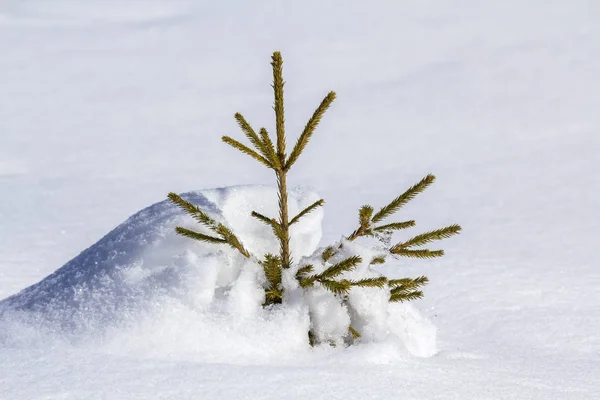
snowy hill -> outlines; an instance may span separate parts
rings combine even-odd
[[[308,349],[307,333],[310,323],[307,306],[294,300],[274,310],[263,310],[264,292],[260,278],[261,267],[234,250],[209,244],[192,242],[175,234],[175,226],[195,228],[197,223],[170,202],[166,200],[141,210],[47,278],[0,302],[0,341],[4,346],[30,347],[55,341],[73,344],[111,342],[135,339],[144,342],[143,348],[177,345],[183,354],[191,352],[224,362],[260,362],[265,358],[280,361],[305,356]],[[277,213],[277,192],[274,188],[259,186],[239,186],[185,193],[184,197],[230,227],[252,254],[277,253],[278,246],[270,229],[250,216],[252,209],[269,216]],[[369,340],[368,331],[364,331],[364,342],[379,342],[387,349],[406,350],[417,356],[430,356],[435,353],[435,328],[408,304],[393,304],[377,322],[390,325],[379,340]],[[317,210],[292,226],[291,255],[298,260],[313,253],[320,241],[322,210]],[[290,195],[288,205],[291,213],[296,214],[319,198],[314,192],[296,188]],[[314,308],[325,306],[328,298],[316,291]],[[330,311],[327,326],[334,324]],[[389,293],[383,290],[386,307]]]
[[[214,301],[213,308],[230,307],[235,313],[244,311],[244,305],[223,304],[213,296],[219,296],[219,290],[231,290],[243,277],[245,260],[233,251],[212,245],[194,243],[175,234],[175,226],[195,227],[194,221],[165,199],[138,212],[47,278],[0,303],[0,326],[9,326],[16,313],[17,320],[32,324],[31,329],[49,329],[67,335],[91,334],[131,322],[142,315],[155,313],[154,304],[174,302],[202,310]],[[257,254],[276,253],[278,244],[271,242],[271,231],[254,220],[250,214],[253,209],[262,212],[277,212],[277,195],[275,189],[267,187],[235,187],[186,193],[184,197],[231,227],[251,251]],[[293,254],[298,258],[313,253],[320,241],[322,212],[317,212],[308,219],[294,226]],[[291,212],[297,212],[319,198],[314,193],[297,191],[290,196]],[[229,304],[233,301],[252,303],[251,291],[241,289],[239,300],[228,295]],[[23,338],[8,330],[5,341]]]
[[[379,207],[430,171],[438,176],[436,184],[402,212],[425,230],[459,221],[465,233],[443,245],[448,255],[438,261],[408,261],[385,267],[389,276],[427,274],[431,281],[424,298],[403,312],[417,324],[430,320],[437,328],[437,355],[422,359],[392,344],[286,353],[290,331],[257,332],[251,325],[232,327],[229,321],[212,321],[222,329],[203,333],[204,324],[193,324],[184,307],[169,306],[132,326],[114,326],[101,337],[90,335],[74,343],[60,330],[49,336],[27,324],[3,324],[0,328],[0,399],[270,398],[543,399],[595,399],[600,381],[600,276],[595,248],[600,241],[600,167],[600,113],[600,33],[597,4],[587,1],[480,2],[475,0],[386,2],[211,2],[184,0],[123,1],[9,0],[0,3],[0,297],[3,307],[18,300],[40,305],[45,279],[138,210],[163,200],[167,192],[245,184],[273,184],[270,174],[220,143],[220,135],[239,133],[232,114],[241,111],[253,125],[272,127],[269,55],[278,48],[284,56],[288,132],[293,138],[327,90],[336,90],[338,97],[290,178],[291,183],[315,187],[326,201],[322,243],[329,243],[354,229],[357,208],[366,202]],[[269,337],[269,346],[255,347],[260,338]],[[22,290],[41,281],[36,288],[11,298]],[[229,343],[234,338],[242,343],[232,350]]]

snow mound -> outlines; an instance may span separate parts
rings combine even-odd
[[[11,346],[47,342],[49,337],[62,341],[75,342],[90,340],[121,352],[125,349],[147,353],[198,355],[204,360],[221,361],[280,358],[285,354],[289,356],[306,350],[311,316],[320,328],[316,332],[321,338],[338,337],[347,331],[351,318],[364,333],[365,341],[380,342],[391,336],[414,354],[426,356],[435,353],[435,328],[408,305],[388,305],[386,295],[356,290],[350,297],[350,310],[338,310],[342,305],[329,293],[320,288],[312,289],[304,296],[288,274],[289,293],[284,305],[266,310],[261,306],[264,301],[264,274],[259,264],[224,246],[201,243],[177,235],[173,229],[178,225],[198,230],[197,223],[166,199],[138,212],[47,278],[0,302],[0,345]],[[228,225],[252,254],[279,253],[271,229],[250,216],[253,210],[265,215],[277,216],[277,193],[274,188],[259,186],[238,186],[184,193],[181,197],[199,206],[215,219]],[[291,251],[294,260],[311,259],[321,239],[322,210],[316,210],[291,227]],[[320,198],[313,191],[297,188],[289,193],[289,214],[294,215]]]

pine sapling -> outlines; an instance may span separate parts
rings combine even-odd
[[[279,254],[252,254],[232,231],[222,223],[217,222],[199,208],[174,193],[169,193],[168,198],[198,222],[209,233],[204,233],[180,227],[175,228],[177,233],[189,238],[211,244],[227,245],[249,259],[253,259],[262,266],[265,277],[265,307],[283,303],[285,288],[282,282],[283,271],[293,267],[298,285],[305,291],[317,285],[332,293],[343,304],[348,303],[348,295],[353,288],[386,288],[389,292],[389,302],[405,302],[423,297],[422,287],[428,283],[428,277],[392,279],[382,276],[367,277],[359,279],[348,279],[348,275],[364,261],[368,262],[369,268],[386,263],[389,258],[406,257],[427,259],[444,256],[443,250],[432,250],[421,247],[437,241],[448,238],[459,233],[462,228],[458,225],[452,225],[420,234],[390,246],[389,242],[393,234],[415,226],[415,220],[385,222],[436,180],[431,173],[377,211],[371,205],[364,205],[358,211],[358,227],[343,240],[322,250],[319,262],[324,266],[320,272],[315,272],[315,266],[292,259],[290,251],[290,227],[325,203],[321,198],[293,216],[289,216],[287,181],[288,173],[295,164],[308,144],[325,113],[336,98],[335,92],[328,92],[308,121],[288,155],[284,111],[284,99],[283,62],[280,52],[273,52],[272,62],[275,122],[275,136],[273,140],[265,127],[260,128],[257,133],[239,112],[234,117],[250,144],[246,145],[228,136],[222,136],[223,142],[254,159],[274,172],[277,185],[279,216],[262,215],[254,210],[251,214],[256,220],[268,226],[279,243]],[[357,254],[339,259],[346,243],[352,242],[362,237],[372,237],[380,240],[384,247],[379,254],[369,260],[365,260]],[[361,333],[350,325],[346,338],[349,343],[361,339]],[[320,343],[312,328],[308,333],[310,345]]]

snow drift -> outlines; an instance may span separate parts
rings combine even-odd
[[[311,323],[309,312],[318,328],[317,333],[324,339],[347,332],[351,315],[364,333],[365,342],[389,342],[403,345],[413,354],[430,355],[435,352],[435,329],[409,305],[387,303],[386,291],[373,295],[372,289],[356,289],[350,296],[351,310],[343,309],[332,294],[320,288],[315,288],[305,295],[289,275],[287,284],[295,286],[281,307],[262,308],[264,274],[260,265],[223,246],[201,243],[176,235],[175,225],[197,229],[196,222],[166,199],[138,212],[47,278],[0,302],[0,345],[30,344],[37,340],[46,341],[49,336],[71,342],[100,339],[105,345],[131,349],[143,347],[144,351],[193,352],[209,359],[277,357],[307,349],[307,334]],[[215,219],[228,225],[252,254],[278,253],[278,242],[273,239],[271,230],[251,217],[252,209],[266,215],[277,215],[277,194],[274,188],[259,186],[239,186],[185,193],[181,197],[199,206]],[[291,228],[291,252],[295,261],[310,256],[317,250],[321,236],[322,210],[316,210]],[[290,192],[289,205],[291,215],[295,214],[319,198],[313,191],[298,188]]]

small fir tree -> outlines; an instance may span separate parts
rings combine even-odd
[[[343,248],[360,237],[374,237],[384,244],[378,247],[378,254],[370,259],[369,266],[385,264],[389,257],[434,258],[444,256],[443,250],[429,250],[422,246],[460,233],[461,227],[456,224],[417,235],[409,239],[389,246],[393,233],[415,226],[415,221],[387,222],[396,212],[434,182],[435,178],[431,173],[377,211],[370,205],[361,206],[358,213],[358,227],[342,241],[319,251],[319,261],[322,265],[320,273],[315,272],[314,263],[295,263],[290,254],[290,227],[307,215],[324,204],[324,200],[320,199],[290,218],[288,208],[287,175],[306,147],[323,116],[337,96],[334,91],[327,94],[309,119],[291,151],[287,152],[284,111],[283,90],[282,58],[280,52],[274,52],[272,58],[275,122],[275,143],[265,128],[260,128],[258,134],[240,113],[235,113],[235,119],[252,146],[248,146],[228,136],[223,136],[221,140],[274,171],[277,184],[279,213],[277,217],[263,215],[254,211],[252,216],[271,228],[280,248],[279,255],[265,254],[260,257],[249,252],[238,237],[225,225],[216,221],[198,207],[174,193],[169,193],[168,198],[212,233],[207,234],[180,227],[175,228],[177,233],[192,239],[208,243],[227,245],[249,259],[253,259],[262,266],[265,276],[265,307],[283,302],[285,289],[281,279],[284,271],[294,269],[298,286],[306,291],[317,284],[334,294],[341,304],[347,304],[349,294],[353,287],[387,288],[389,292],[389,302],[405,302],[423,297],[422,287],[428,283],[428,277],[392,279],[383,276],[369,277],[361,279],[348,279],[343,277],[364,261],[360,254],[349,254]],[[360,333],[350,325],[345,342],[351,343],[360,337]],[[319,342],[311,330],[308,335],[311,346]]]

